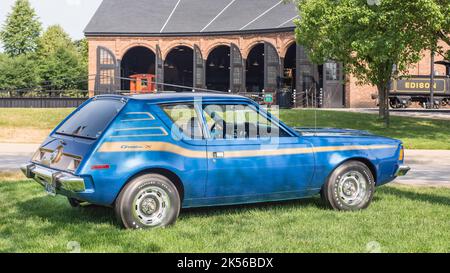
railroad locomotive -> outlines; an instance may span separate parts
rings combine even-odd
[[[431,81],[430,76],[423,76],[415,75],[399,79],[392,81],[389,99],[390,97],[390,106],[393,108],[408,108],[413,103],[417,102],[425,109],[430,101],[430,93]],[[441,108],[439,107],[450,105],[450,61],[440,61],[435,63],[437,64],[446,66],[446,76],[435,76],[434,87],[434,108]]]

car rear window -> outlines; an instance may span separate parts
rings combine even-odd
[[[59,134],[84,138],[97,139],[122,108],[124,104],[121,100],[99,99],[91,102],[80,109],[74,114],[58,129],[56,133]]]

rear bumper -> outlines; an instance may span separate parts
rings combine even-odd
[[[27,178],[33,179],[44,187],[47,184],[53,185],[57,190],[62,190],[75,193],[82,192],[86,190],[85,183],[84,179],[78,176],[73,175],[69,173],[58,171],[31,163],[21,166],[21,169]]]
[[[411,169],[410,167],[405,165],[400,165],[395,175],[396,177],[405,176]]]

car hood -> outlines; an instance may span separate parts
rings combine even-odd
[[[373,134],[367,131],[349,129],[327,128],[307,128],[295,127],[294,130],[300,134],[304,136],[353,136],[351,137],[358,136],[374,136]]]

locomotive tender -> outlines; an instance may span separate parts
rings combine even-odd
[[[413,103],[418,103],[425,108],[430,101],[431,85],[431,81],[430,76],[418,75],[401,78],[393,81],[391,85],[390,96],[390,106],[393,108],[408,108]],[[446,75],[442,76],[435,76],[434,83],[434,103],[433,101],[434,108],[439,108],[442,106],[450,105],[450,61],[440,61],[435,64],[445,65],[447,67]]]

